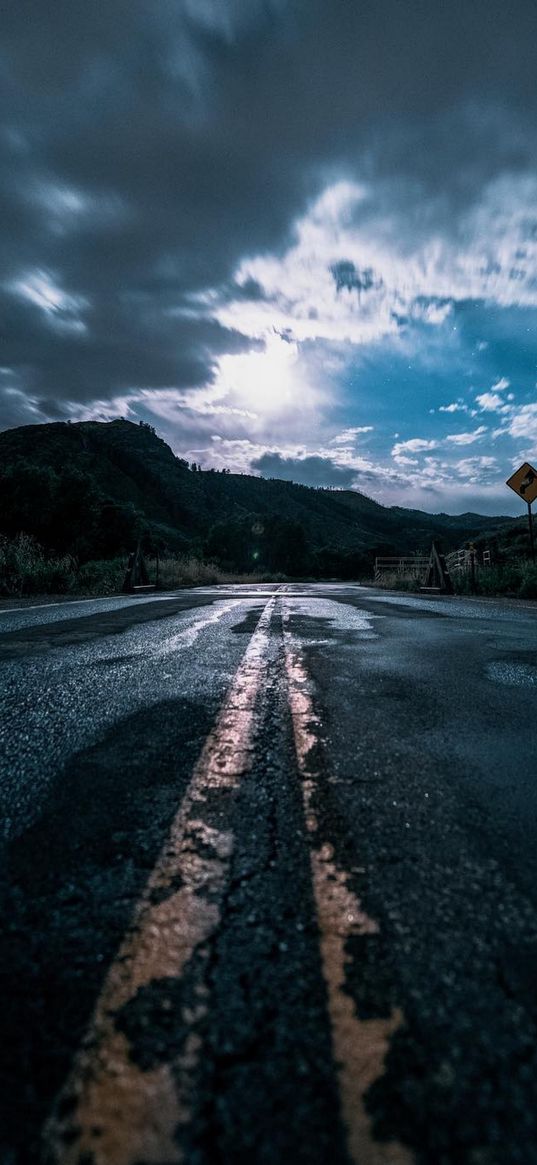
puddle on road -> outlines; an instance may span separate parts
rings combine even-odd
[[[158,625],[153,629],[151,640],[144,634],[140,643],[139,627],[131,629],[133,648],[130,653],[118,656],[114,651],[110,652],[108,637],[102,647],[97,646],[90,665],[130,666],[137,661],[151,658],[162,659],[182,649],[191,648],[196,642],[200,634],[216,624],[237,607],[242,605],[242,600],[236,599],[232,601],[220,600],[205,609],[206,614],[199,616],[197,609],[170,615],[170,622],[166,619],[162,625]],[[171,634],[172,618],[177,622],[180,618],[179,630]],[[255,608],[258,619],[263,605]],[[142,624],[143,632],[147,630],[147,624]],[[163,672],[161,678],[171,678]]]
[[[202,631],[219,622],[228,612],[241,604],[242,600],[220,601],[214,604],[209,614],[194,621],[191,625],[184,628],[168,638],[151,653],[160,656],[164,656],[178,649],[192,647]],[[143,653],[147,655],[147,649],[143,648]],[[262,608],[258,608],[258,616]]]
[[[289,607],[289,614],[291,629],[300,633],[297,620],[307,629],[305,637],[307,643],[311,645],[334,645],[335,638],[352,635],[353,638],[374,639],[378,637],[372,626],[373,620],[385,617],[380,615],[373,615],[361,609],[349,606],[327,599],[319,599],[301,598],[293,595]]]
[[[488,665],[486,670],[488,678],[495,682],[510,686],[522,687],[537,686],[537,666],[525,663],[519,663],[511,661],[495,662]]]

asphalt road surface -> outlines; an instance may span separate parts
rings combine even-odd
[[[74,602],[0,612],[0,803],[3,824],[0,1061],[0,1164],[8,1165],[406,1165],[537,1165],[537,609],[524,604],[389,594],[349,584],[201,588],[165,595]]]

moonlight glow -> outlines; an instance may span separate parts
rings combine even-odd
[[[306,384],[300,370],[297,344],[283,339],[278,334],[272,333],[267,336],[265,350],[238,356],[227,356],[222,358],[217,382],[223,393],[244,408],[259,414],[275,417],[295,412],[299,401],[305,405],[312,400],[313,393],[311,387]]]

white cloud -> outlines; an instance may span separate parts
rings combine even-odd
[[[495,473],[498,467],[496,458],[489,456],[481,456],[457,460],[453,465],[453,470],[460,476],[476,483],[485,480],[489,480]]]
[[[199,417],[231,417],[255,420],[258,414],[254,411],[241,408],[228,403],[221,403],[223,395],[219,387],[211,386],[205,389],[181,391],[172,387],[164,389],[140,389],[131,397],[131,403],[140,402],[151,412],[164,420],[181,423],[182,415],[187,412]]]
[[[446,437],[446,442],[455,445],[469,445],[474,443],[480,439],[487,431],[486,426],[481,426],[472,432],[466,432],[450,435]]]
[[[430,301],[415,301],[411,306],[410,312],[412,320],[421,321],[433,325],[438,325],[443,324],[448,317],[453,311],[453,305],[452,301],[437,301],[433,299]]]
[[[460,401],[456,401],[449,404],[445,406],[440,406],[438,410],[439,412],[443,413],[468,412],[468,406]]]
[[[495,180],[483,189],[481,199],[454,222],[458,240],[432,226],[426,216],[409,231],[404,197],[395,198],[389,183],[370,184],[345,181],[330,185],[295,226],[295,243],[282,255],[254,255],[242,261],[233,277],[240,286],[251,282],[262,290],[262,295],[251,301],[242,298],[218,306],[218,290],[205,293],[205,307],[212,303],[221,322],[254,336],[264,336],[270,328],[290,328],[295,340],[320,339],[365,344],[396,334],[409,323],[435,328],[446,323],[456,302],[479,299],[502,306],[537,306],[537,237],[527,233],[537,199],[537,177],[512,173]],[[501,377],[490,391],[499,392],[510,386],[507,377]],[[333,276],[343,266],[348,273],[346,279]],[[476,346],[483,351],[486,340]]]
[[[244,259],[234,272],[232,284],[211,288],[191,299],[194,311],[211,312],[221,323],[266,344],[266,350],[220,358],[210,400],[203,389],[208,422],[212,410],[213,426],[223,438],[243,438],[289,457],[298,456],[291,446],[303,436],[307,416],[308,443],[303,455],[319,455],[323,441],[339,464],[350,464],[358,437],[371,431],[369,424],[349,427],[326,438],[336,391],[344,392],[341,360],[349,345],[367,345],[397,337],[399,349],[413,351],[411,328],[427,329],[430,343],[438,343],[445,354],[446,332],[453,314],[448,344],[460,345],[455,308],[456,301],[479,300],[503,306],[537,305],[537,239],[526,237],[537,196],[537,181],[513,174],[484,188],[480,199],[451,223],[451,233],[431,226],[432,218],[423,215],[409,230],[404,197],[395,197],[390,183],[338,182],[331,184],[295,224],[294,241],[282,254],[254,254]],[[440,487],[461,479],[462,469],[426,460],[425,455],[442,448],[446,454],[476,443],[488,432],[483,424],[474,430],[431,439],[396,440],[390,454],[405,480],[405,499],[422,480]],[[508,377],[501,375],[487,391],[480,392],[473,403],[460,396],[436,408],[439,414],[472,417],[495,414],[507,427],[493,430],[490,440],[507,431],[512,419]],[[224,422],[227,409],[240,423],[235,435]],[[233,286],[256,289],[250,300],[243,294],[233,297]],[[472,475],[493,470],[472,458]],[[476,350],[485,352],[489,341],[478,341]],[[438,353],[435,347],[430,369],[435,372]],[[520,273],[522,249],[525,269]]]
[[[23,299],[32,303],[42,311],[50,324],[58,330],[78,332],[86,331],[86,326],[80,316],[89,303],[84,297],[71,295],[64,291],[52,273],[38,268],[25,273],[8,285],[7,289]]]
[[[439,443],[435,440],[428,440],[419,438],[415,438],[405,441],[396,443],[392,449],[392,457],[397,461],[402,455],[405,456],[410,453],[421,453],[426,451],[435,449]]]
[[[363,434],[373,431],[374,426],[368,425],[363,426],[355,426],[347,428],[332,438],[329,443],[335,445],[342,445],[353,444],[357,436]]]
[[[91,420],[108,421],[120,418],[135,420],[135,415],[131,406],[134,399],[132,395],[128,394],[124,396],[118,396],[110,400],[95,399],[85,405],[78,403],[68,402],[65,407],[67,412],[71,413],[71,418],[76,421],[87,421]]]
[[[514,410],[505,431],[511,436],[517,439],[533,440],[537,441],[537,403],[531,403]]]
[[[480,394],[475,398],[477,403],[482,411],[486,411],[506,413],[510,411],[510,406],[504,403],[503,398],[497,393],[491,391]]]

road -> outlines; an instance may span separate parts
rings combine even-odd
[[[0,612],[0,801],[3,819],[0,1086],[0,1165],[375,1165],[532,1165],[537,1162],[537,744],[534,703],[537,692],[537,609],[522,604],[386,593],[352,584],[204,587],[170,594],[83,601]]]

